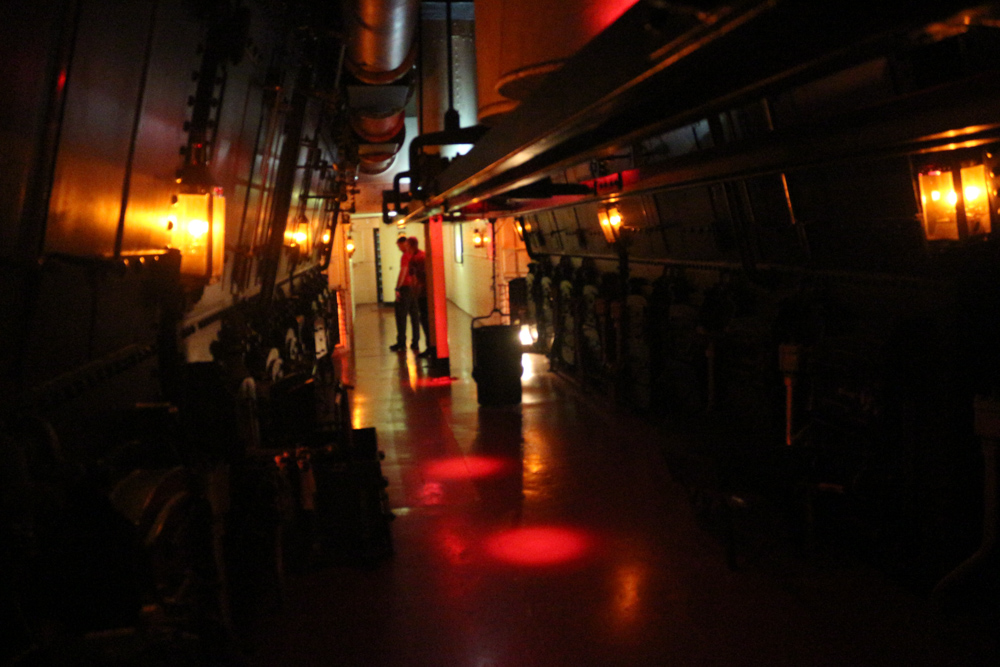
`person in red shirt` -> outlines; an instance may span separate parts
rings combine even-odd
[[[404,236],[400,236],[396,242],[401,254],[400,270],[395,291],[395,319],[397,336],[396,343],[390,346],[389,350],[397,352],[405,351],[406,345],[406,331],[407,317],[409,316],[412,322],[412,341],[411,348],[415,351],[419,350],[419,308],[413,288],[413,280],[409,268],[412,252],[408,239]]]
[[[426,257],[424,251],[420,250],[417,237],[412,236],[407,239],[410,255],[408,265],[409,280],[417,307],[416,309],[428,348],[417,356],[427,356],[431,355],[430,344],[426,284]],[[415,332],[413,349],[418,350],[418,340]]]

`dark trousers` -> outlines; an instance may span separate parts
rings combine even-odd
[[[417,298],[418,309],[419,313],[420,323],[423,329],[426,344],[430,346],[431,342],[429,331],[428,308],[426,293]]]
[[[405,346],[407,318],[410,318],[412,325],[412,345],[418,345],[420,334],[420,314],[418,302],[410,287],[404,286],[398,289],[398,297],[395,303],[395,315],[397,338],[396,343]]]

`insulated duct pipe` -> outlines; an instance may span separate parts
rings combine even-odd
[[[346,39],[346,68],[356,81],[347,85],[347,105],[350,125],[358,139],[359,170],[366,174],[378,174],[388,170],[405,140],[405,106],[413,90],[413,82],[406,77],[412,70],[417,50],[415,35],[419,9],[419,0],[348,0],[343,9]]]

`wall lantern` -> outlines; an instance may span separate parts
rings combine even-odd
[[[483,247],[485,241],[483,233],[479,229],[475,229],[473,233],[473,246],[477,248]]]
[[[323,232],[321,239],[321,243],[325,246],[329,244],[331,240],[331,232],[329,228],[325,228]]]
[[[308,253],[309,249],[309,220],[301,213],[295,220],[294,224],[289,226],[286,230],[285,235],[285,244],[287,247],[297,249],[300,255]]]
[[[616,205],[598,209],[598,218],[603,235],[609,244],[613,245],[621,240],[622,217]]]
[[[345,240],[345,251],[350,259],[353,255],[356,248],[355,244],[351,235],[349,234]]]
[[[518,237],[521,242],[524,242],[525,236],[525,224],[523,218],[515,218],[515,229]]]
[[[927,240],[956,240],[989,234],[991,230],[990,197],[986,166],[978,161],[948,161],[948,164],[927,166],[917,173],[924,231]]]
[[[221,279],[224,263],[225,221],[225,200],[223,188],[213,185],[207,171],[203,165],[188,165],[178,174],[179,193],[172,198],[171,215],[168,221],[168,230],[171,234],[169,246],[179,250],[181,254],[180,272],[184,277],[208,284]]]

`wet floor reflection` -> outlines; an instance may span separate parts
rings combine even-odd
[[[467,315],[451,309],[451,375],[436,379],[423,359],[386,351],[394,336],[391,312],[359,308],[355,335],[365,346],[357,356],[357,388],[351,397],[354,427],[376,426],[393,512],[394,557],[365,570],[334,569],[315,574],[294,593],[295,607],[263,630],[253,665],[343,665],[429,667],[517,667],[697,665],[920,664],[919,636],[901,634],[883,655],[851,652],[853,639],[883,622],[883,609],[836,615],[825,597],[812,606],[790,587],[774,586],[728,570],[719,545],[698,530],[681,491],[669,479],[657,441],[644,427],[604,410],[608,397],[575,395],[539,355],[525,355],[520,406],[479,407],[472,372]],[[892,656],[891,662],[858,661],[857,656]]]

